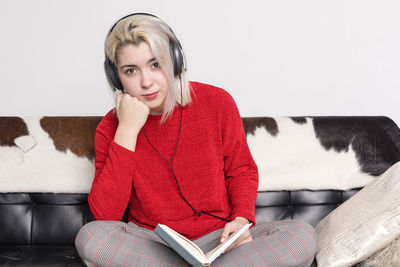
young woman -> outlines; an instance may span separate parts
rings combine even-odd
[[[135,13],[122,18],[110,29],[105,42],[105,71],[111,88],[123,92],[117,95],[115,108],[106,114],[96,130],[95,141],[95,175],[88,199],[90,208],[96,220],[85,225],[76,236],[76,247],[83,261],[89,266],[182,266],[186,263],[152,231],[160,223],[164,224],[192,240],[206,252],[224,241],[249,221],[255,224],[255,204],[258,182],[258,172],[246,142],[240,114],[232,97],[224,90],[210,85],[194,82],[188,82],[184,55],[179,42],[169,26],[156,16],[144,13]],[[316,251],[316,235],[312,226],[300,221],[282,221],[259,224],[247,231],[221,256],[213,262],[213,266],[310,266]],[[128,223],[119,221],[128,207]]]

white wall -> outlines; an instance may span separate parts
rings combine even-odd
[[[102,64],[104,59],[103,42],[109,27],[120,17],[131,12],[142,11],[154,13],[168,22],[180,39],[186,54],[191,79],[223,87],[233,95],[243,116],[358,115],[387,115],[400,125],[400,15],[400,1],[388,1],[345,0],[325,1],[317,0],[261,1],[204,0],[200,1],[158,0],[149,1],[47,0],[1,0],[0,5],[0,83],[2,93],[0,99],[0,115],[104,115],[112,106],[113,101],[105,80]]]

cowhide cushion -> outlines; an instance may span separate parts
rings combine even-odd
[[[89,193],[94,175],[94,137],[95,129],[102,118],[96,117],[0,117],[0,192],[45,192],[68,193]]]
[[[344,190],[363,187],[400,159],[399,150],[390,139],[391,131],[382,126],[381,118],[369,117],[293,117],[261,118],[243,118],[243,123],[250,150],[258,167],[260,176],[259,191],[290,190],[310,189],[315,190],[333,189]],[[102,117],[0,117],[0,192],[30,192],[83,193],[89,192],[94,174],[94,132]]]

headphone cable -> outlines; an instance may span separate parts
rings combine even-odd
[[[144,128],[145,127],[142,128],[145,136],[150,146],[166,161],[170,168],[173,176],[177,185],[179,192],[184,201],[185,201],[198,217],[203,213],[210,216],[229,222],[229,220],[225,218],[221,217],[208,213],[204,211],[197,212],[196,210],[189,202],[184,196],[181,190],[173,169],[173,162],[180,138],[182,126],[182,117],[183,112],[181,111],[183,110],[182,103],[182,84],[181,75],[179,75],[181,90],[181,94],[180,117],[180,121],[179,132],[175,148],[172,156],[171,163],[152,145],[150,141]]]

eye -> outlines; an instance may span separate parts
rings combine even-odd
[[[159,68],[160,66],[161,65],[157,62],[155,62],[151,65],[155,68]]]
[[[136,72],[136,69],[134,68],[129,68],[125,70],[125,74],[129,74],[127,75],[132,74]]]

